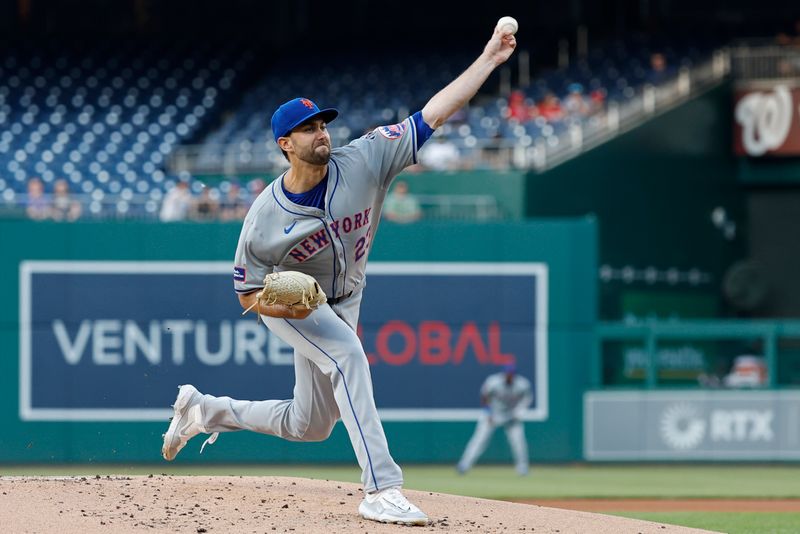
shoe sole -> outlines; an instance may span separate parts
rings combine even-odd
[[[177,455],[179,450],[175,450],[174,454],[170,457],[169,452],[170,448],[169,444],[175,439],[175,435],[185,414],[183,413],[187,405],[191,399],[196,389],[192,387],[182,386],[179,389],[179,393],[173,406],[174,410],[174,414],[167,432],[163,435],[162,456],[166,461],[172,461]]]
[[[423,519],[422,518],[409,520],[404,520],[394,517],[390,517],[381,515],[377,516],[370,516],[360,511],[359,514],[362,518],[369,520],[389,524],[395,524],[411,526],[424,526],[429,524],[429,520],[427,517]]]
[[[362,515],[362,518],[386,524],[394,524],[410,526],[424,526],[428,525],[429,521],[428,519],[423,520],[421,519],[407,521],[395,519],[391,519],[383,518],[385,519],[367,517]]]

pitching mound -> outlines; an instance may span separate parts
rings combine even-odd
[[[0,522],[3,532],[24,533],[54,532],[83,534],[119,532],[182,533],[259,533],[284,532],[311,533],[379,533],[411,528],[421,531],[489,533],[502,532],[678,534],[705,531],[604,515],[434,493],[406,490],[406,495],[432,518],[426,527],[403,527],[362,520],[356,512],[363,494],[356,484],[295,478],[257,477],[152,476],[136,477],[0,477]]]

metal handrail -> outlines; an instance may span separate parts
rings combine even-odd
[[[499,219],[505,216],[494,196],[482,194],[414,194],[426,219],[443,220],[472,220],[483,221]],[[118,195],[107,194],[96,196],[89,194],[76,193],[69,196],[70,200],[79,204],[81,208],[79,218],[83,220],[92,219],[106,220],[111,219],[126,219],[157,220],[163,199],[156,199],[144,194]],[[28,201],[28,194],[16,194],[12,202],[0,202],[0,218],[25,218]],[[45,204],[52,204],[53,195],[44,195]],[[222,202],[222,198],[215,198],[215,202]],[[67,218],[56,219],[70,221]],[[45,219],[54,218],[49,216]]]
[[[462,219],[482,221],[498,219],[503,216],[498,206],[497,199],[491,195],[445,194],[414,194],[414,198],[418,201],[426,217],[430,219]]]
[[[747,81],[769,79],[797,80],[800,75],[800,46],[784,46],[771,42],[766,42],[762,40],[752,41],[748,40],[735,43],[731,48],[731,70],[736,80]]]
[[[642,322],[599,322],[595,327],[595,352],[592,364],[592,376],[593,384],[598,387],[602,385],[602,344],[606,341],[640,341],[644,343],[648,362],[645,372],[645,384],[649,390],[657,387],[657,351],[660,340],[684,340],[743,339],[762,338],[767,371],[768,387],[775,387],[777,383],[777,343],[779,338],[800,338],[800,320],[691,320],[665,321],[651,320]]]
[[[455,169],[493,167],[503,169],[530,169],[541,172],[547,170],[628,130],[718,84],[728,75],[730,68],[730,57],[727,49],[718,49],[705,61],[693,67],[683,67],[676,77],[656,86],[646,84],[638,88],[631,97],[622,103],[610,103],[606,109],[582,120],[567,121],[567,130],[558,136],[529,138],[524,141],[511,139],[450,139],[462,155]],[[182,172],[233,175],[241,173],[269,173],[283,170],[287,164],[279,152],[265,144],[251,143],[243,148],[239,145],[190,145],[177,147],[167,162],[171,172]],[[344,131],[331,131],[335,146],[348,142]],[[491,151],[492,163],[488,163],[487,151]],[[206,165],[201,160],[201,156],[208,158]]]

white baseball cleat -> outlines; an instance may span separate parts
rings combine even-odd
[[[380,491],[367,494],[359,506],[359,514],[366,519],[387,523],[392,523],[408,525],[427,525],[429,521],[428,517],[418,508],[412,504],[403,496],[398,487],[393,487]]]
[[[208,433],[202,423],[202,416],[200,403],[201,395],[193,385],[181,385],[179,389],[179,393],[173,406],[174,414],[167,432],[163,436],[162,455],[167,462],[173,460],[190,439],[201,433]],[[215,432],[201,445],[201,454],[206,444],[214,444],[219,434]]]

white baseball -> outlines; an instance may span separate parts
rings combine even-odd
[[[502,31],[509,34],[514,35],[517,31],[519,26],[517,20],[510,16],[502,16],[498,21],[496,27]]]

